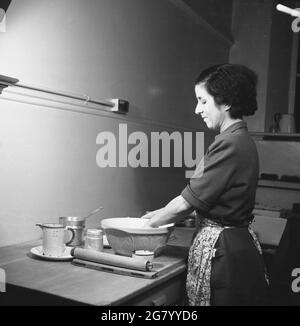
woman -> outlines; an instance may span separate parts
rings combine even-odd
[[[254,142],[248,134],[246,123],[242,120],[243,116],[253,115],[257,109],[256,93],[257,77],[253,71],[244,66],[235,64],[224,64],[211,67],[203,71],[197,79],[195,86],[195,92],[198,103],[194,112],[202,117],[208,128],[219,132],[214,141],[209,147],[205,155],[204,160],[182,193],[161,209],[146,214],[143,218],[149,218],[148,225],[155,227],[172,222],[177,222],[195,210],[197,215],[198,224],[189,253],[186,287],[189,305],[265,305],[265,297],[268,283],[261,254],[261,249],[253,231],[249,227],[255,202],[255,195],[259,171],[257,150]]]

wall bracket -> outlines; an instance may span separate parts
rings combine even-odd
[[[14,86],[17,82],[18,84],[19,80],[15,78],[9,77],[2,75],[0,75],[0,94],[2,94],[3,89],[9,86]]]

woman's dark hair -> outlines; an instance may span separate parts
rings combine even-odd
[[[222,104],[230,106],[230,110],[229,110],[231,117],[235,119],[253,115],[257,109],[256,91],[257,81],[258,81],[257,74],[253,71],[245,66],[237,64],[222,64],[213,66],[202,71],[196,80],[195,84],[197,85],[203,83],[207,91],[214,99],[217,105],[222,105]]]

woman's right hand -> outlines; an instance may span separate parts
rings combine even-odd
[[[141,217],[142,218],[146,219],[150,219],[162,210],[164,208],[160,208],[162,209],[158,209],[153,211],[147,211],[146,214]]]
[[[160,209],[158,210],[145,212],[147,213],[140,218],[142,218],[146,220],[144,226],[145,227],[155,227],[151,222],[152,217],[156,215],[156,213],[160,211]]]
[[[144,227],[153,227],[155,228],[161,225],[166,224],[165,219],[167,212],[165,207],[161,208],[154,211],[148,212],[143,216],[140,218],[144,218],[146,221],[144,225]]]
[[[154,216],[155,212],[156,211],[147,211],[146,214],[141,217],[141,218],[146,219],[150,219]]]

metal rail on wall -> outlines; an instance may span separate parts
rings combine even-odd
[[[116,119],[125,123],[134,123],[134,124],[146,126],[152,130],[154,127],[157,131],[161,130],[189,132],[196,132],[200,130],[198,128],[174,123],[159,121],[133,114],[127,115],[130,103],[124,100],[116,99],[111,99],[108,101],[91,100],[87,95],[80,96],[76,96],[76,94],[69,94],[55,90],[45,89],[42,87],[35,87],[19,84],[19,80],[15,78],[0,75],[0,96],[0,100],[11,101],[21,103],[27,105],[34,105],[40,108],[64,110],[65,111],[80,113],[106,117],[104,118]],[[37,94],[16,92],[16,91],[5,88],[10,88],[19,87],[20,89],[25,88],[34,92],[53,94],[54,98],[56,93],[60,97],[65,97],[70,98],[70,101],[59,101],[55,98],[55,99],[41,97]],[[24,97],[30,97],[30,100],[24,99]],[[1,94],[4,89],[3,98]],[[57,105],[53,106],[53,101]],[[88,106],[89,103],[93,105]],[[117,114],[110,114],[112,113],[119,113]],[[71,101],[72,98],[75,101]],[[104,109],[102,108],[104,103]]]
[[[28,90],[40,92],[62,97],[69,98],[74,100],[83,101],[84,105],[88,105],[89,103],[98,105],[103,106],[109,109],[109,111],[116,113],[120,113],[124,114],[128,113],[129,109],[129,102],[125,100],[120,99],[100,100],[95,100],[90,98],[90,96],[86,95],[81,96],[77,95],[69,94],[65,92],[38,87],[22,84],[20,84],[18,79],[2,75],[0,75],[0,93],[1,95],[4,88],[11,87],[18,87],[24,89],[28,89]]]

